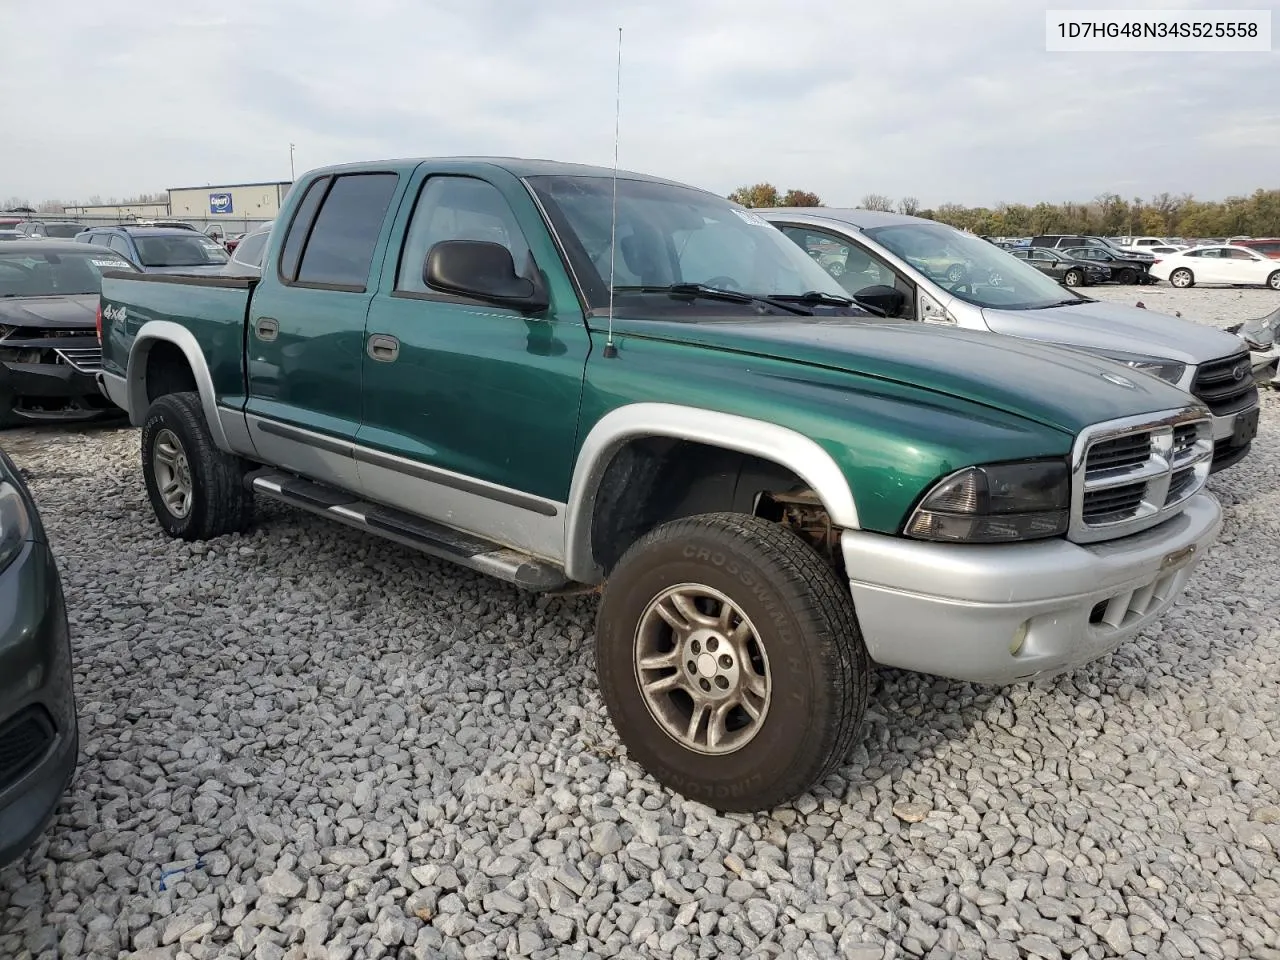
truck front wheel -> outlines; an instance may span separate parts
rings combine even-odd
[[[810,546],[789,530],[760,518],[738,514],[711,514],[669,522],[646,534],[624,554],[607,581],[598,615],[596,663],[602,695],[618,735],[633,758],[664,786],[723,811],[759,811],[795,798],[832,773],[848,755],[865,711],[870,668],[847,586]]]
[[[244,468],[239,459],[218,449],[208,429],[198,394],[193,391],[161,395],[150,406],[142,429],[141,454],[145,485],[158,522],[168,535],[186,540],[204,540],[247,529],[252,519],[252,494],[243,485]]]

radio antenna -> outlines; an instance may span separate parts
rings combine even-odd
[[[614,290],[616,253],[617,201],[617,180],[620,124],[621,70],[622,52],[622,29],[619,25],[616,76],[614,159],[612,179],[611,235],[608,313],[608,333],[603,355],[607,358],[617,357],[617,351],[613,341]]]

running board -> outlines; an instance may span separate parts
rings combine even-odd
[[[571,583],[559,568],[526,554],[401,511],[361,500],[356,495],[289,474],[271,470],[258,470],[247,475],[244,484],[255,493],[343,524],[396,542],[429,555],[456,563],[532,591],[545,592],[560,590]]]

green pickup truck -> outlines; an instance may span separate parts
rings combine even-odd
[[[203,540],[247,529],[255,497],[267,497],[540,592],[600,589],[595,665],[604,703],[629,754],[669,788],[725,811],[766,809],[806,791],[842,764],[856,739],[874,664],[993,684],[1053,674],[1101,656],[1165,613],[1221,526],[1220,504],[1203,490],[1214,449],[1209,411],[1182,390],[1120,364],[1029,341],[887,319],[853,302],[820,266],[761,217],[710,193],[654,177],[561,163],[500,159],[430,159],[336,166],[312,171],[295,184],[271,233],[260,278],[106,275],[100,308],[103,390],[141,429],[141,467],[159,525],[172,537]]]

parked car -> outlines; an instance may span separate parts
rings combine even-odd
[[[1063,249],[1092,246],[1101,247],[1117,255],[1149,264],[1154,262],[1155,257],[1148,253],[1121,248],[1119,245],[1104,237],[1077,235],[1042,235],[1031,238],[1030,246],[1044,246]]]
[[[218,274],[230,258],[218,242],[198,232],[168,227],[131,227],[93,228],[76,236],[77,241],[108,247],[140,268],[144,273],[205,275]]]
[[[1136,252],[1157,253],[1156,248],[1179,246],[1177,242],[1168,238],[1149,236],[1142,236],[1138,237],[1120,237],[1113,240],[1113,244],[1123,250]]]
[[[96,382],[101,354],[94,321],[101,287],[101,275],[104,270],[134,271],[134,267],[110,250],[63,240],[21,240],[0,245],[0,427],[43,421],[93,420],[122,413],[101,395]]]
[[[1251,352],[1251,367],[1255,381],[1261,386],[1266,385],[1274,389],[1280,389],[1280,307],[1268,314],[1226,327],[1227,331],[1239,335],[1249,345]]]
[[[71,239],[88,228],[85,224],[73,221],[48,221],[30,220],[22,223],[17,227],[18,231],[22,236],[32,239],[46,238]]]
[[[1274,238],[1261,238],[1255,239],[1232,241],[1232,244],[1251,249],[1271,259],[1280,259],[1280,239]]]
[[[1188,288],[1198,284],[1213,284],[1267,286],[1280,291],[1280,263],[1248,247],[1229,245],[1199,247],[1166,256],[1152,267],[1152,275],[1180,288]]]
[[[0,868],[17,861],[33,844],[51,820],[77,766],[79,743],[69,628],[60,575],[30,491],[12,460],[0,449]]]
[[[0,241],[14,240],[23,239],[22,234],[16,230],[10,229],[0,229]]]
[[[260,276],[262,260],[271,228],[271,222],[245,235],[237,245],[227,264],[222,268],[222,274],[229,276]]]
[[[816,235],[851,247],[850,266],[838,282],[862,303],[887,309],[891,316],[1047,342],[1106,357],[1156,375],[1196,396],[1214,411],[1215,471],[1229,467],[1247,455],[1258,425],[1259,396],[1251,380],[1233,380],[1229,374],[1249,357],[1247,345],[1238,337],[1204,325],[1143,309],[1093,300],[1077,289],[1072,295],[1014,255],[938,222],[898,214],[827,208],[769,208],[755,211],[804,248]],[[992,278],[987,282],[947,282],[917,269],[903,251],[918,251],[930,243],[963,252],[978,265],[972,275]]]
[[[1148,284],[1156,282],[1149,272],[1154,261],[1129,253],[1119,253],[1108,248],[1094,245],[1088,246],[1057,248],[1063,252],[1081,260],[1086,260],[1108,270],[1110,280],[1123,285]]]
[[[1021,247],[1010,250],[1011,255],[1026,262],[1042,273],[1072,288],[1107,282],[1112,279],[1111,269],[1077,258],[1066,251],[1043,247]]]
[[[202,232],[197,227],[190,223],[182,220],[162,219],[143,219],[135,221],[127,225],[141,227],[151,227],[173,229],[180,229],[198,233]]]
[[[540,591],[601,587],[594,661],[604,704],[631,757],[669,788],[723,810],[762,810],[804,792],[847,759],[864,711],[871,663],[994,683],[1058,672],[1097,657],[1157,619],[1179,595],[1221,526],[1222,508],[1203,488],[1213,453],[1213,419],[1205,406],[1157,377],[1073,350],[878,317],[856,305],[820,266],[762,218],[712,193],[637,174],[546,161],[451,159],[350,164],[311,171],[291,190],[267,243],[262,279],[106,276],[102,299],[105,389],[141,428],[141,470],[158,525],[170,537],[201,541],[247,528],[256,494]],[[1057,285],[975,237],[966,240],[1058,291]]]

